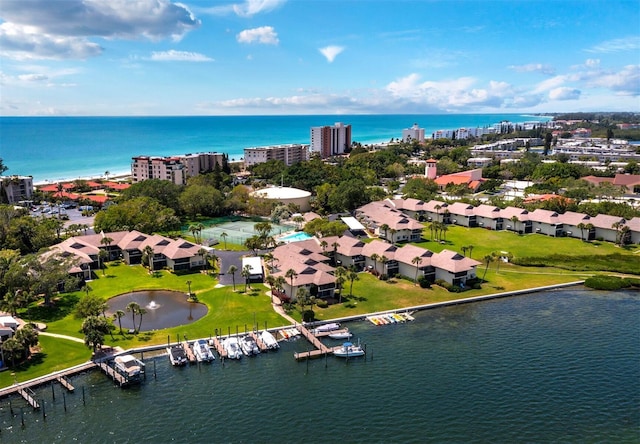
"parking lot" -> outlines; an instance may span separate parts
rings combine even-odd
[[[30,213],[32,217],[60,217],[64,222],[64,226],[65,228],[73,224],[87,225],[91,228],[87,232],[87,234],[93,234],[94,215],[88,216],[83,216],[81,209],[77,207],[71,208],[64,208],[64,206],[60,206],[38,205]]]

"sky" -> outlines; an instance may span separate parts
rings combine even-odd
[[[221,115],[375,114],[528,113],[595,111],[640,111],[640,2],[636,0],[449,0],[183,0],[0,0],[0,116]]]

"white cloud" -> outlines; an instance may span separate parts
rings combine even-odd
[[[549,99],[554,100],[575,100],[579,99],[581,94],[580,90],[568,87],[558,87],[548,92]]]
[[[186,6],[166,0],[71,0],[60,1],[40,0],[22,1],[18,0],[3,0],[2,5],[2,28],[0,32],[0,46],[5,56],[17,59],[55,59],[86,58],[96,56],[102,53],[102,48],[97,44],[88,40],[92,37],[100,37],[108,39],[135,39],[144,38],[155,40],[171,37],[175,40],[179,39],[187,32],[198,27],[200,23]]]
[[[319,50],[329,63],[333,62],[336,56],[343,52],[345,48],[341,46],[340,46],[331,45],[323,48],[319,48]]]
[[[174,61],[197,62],[207,62],[214,61],[214,59],[199,53],[171,50],[167,50],[169,51],[152,52],[150,60],[155,61]]]
[[[539,93],[548,91],[552,89],[557,88],[564,84],[567,80],[567,76],[563,75],[558,75],[551,78],[545,80],[539,83],[533,91],[535,93]]]
[[[60,36],[42,33],[35,27],[4,22],[0,26],[0,56],[18,60],[43,59],[84,59],[99,55],[103,52],[103,48],[83,37],[65,36]]]
[[[257,14],[271,11],[279,7],[287,1],[285,0],[247,0],[243,3],[239,4],[235,4],[232,6],[233,10],[238,16],[245,17],[250,17]]]
[[[279,41],[277,34],[272,26],[265,26],[257,28],[249,29],[241,31],[236,37],[237,41],[241,43],[250,43],[257,42],[263,44],[268,44],[277,45]]]
[[[536,63],[530,63],[532,64],[518,65],[512,65],[508,68],[517,72],[538,72],[547,75],[555,75],[555,69],[551,66],[546,64]]]
[[[629,65],[617,72],[599,72],[595,75],[590,76],[588,84],[592,86],[607,88],[621,95],[625,95],[640,96],[640,65]]]
[[[629,37],[614,39],[603,42],[590,48],[585,50],[586,52],[595,53],[610,53],[626,51],[635,51],[640,49],[640,36],[629,36]]]
[[[585,66],[589,67],[590,68],[594,68],[599,67],[600,63],[600,59],[587,59],[585,62]]]

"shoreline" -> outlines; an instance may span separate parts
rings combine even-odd
[[[351,316],[320,321],[306,324],[304,325],[312,326],[334,322],[351,322],[365,319],[369,316],[373,316],[391,313],[430,310],[450,306],[481,302],[509,297],[526,295],[555,289],[575,287],[584,284],[584,280],[519,290],[515,290],[451,300],[395,309],[386,310],[378,312],[360,314]],[[93,369],[97,367],[96,363],[124,354],[131,354],[149,352],[166,348],[167,344],[156,344],[142,347],[137,347],[121,351],[105,357],[89,361],[22,382],[0,388],[0,398],[15,394],[21,389],[37,386],[53,381],[61,375],[72,375]],[[295,327],[296,323],[268,329],[269,331]],[[208,338],[198,338],[194,340]]]

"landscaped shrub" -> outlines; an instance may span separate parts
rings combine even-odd
[[[585,286],[595,289],[612,291],[613,290],[618,290],[626,287],[630,285],[621,278],[614,276],[594,276],[585,280]]]
[[[313,310],[305,310],[302,315],[303,321],[304,322],[311,322],[315,320],[315,314]]]
[[[427,277],[425,276],[420,276],[418,279],[418,283],[421,288],[430,288],[431,286],[431,285]]]
[[[327,308],[329,304],[328,303],[326,300],[322,299],[316,299],[316,300],[315,304],[320,308]]]

